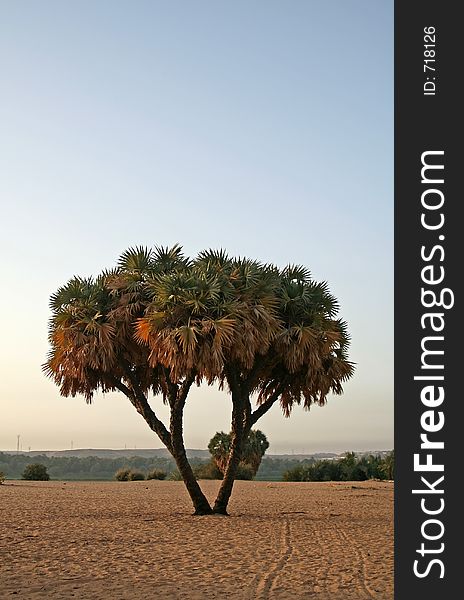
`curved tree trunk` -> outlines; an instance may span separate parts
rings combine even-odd
[[[155,415],[139,385],[135,375],[126,363],[122,362],[127,377],[130,382],[131,388],[127,387],[122,381],[112,378],[112,384],[127,396],[137,411],[145,420],[150,427],[154,431],[173,457],[187,489],[195,509],[195,515],[207,515],[213,512],[196,479],[187,458],[183,440],[183,411],[187,395],[194,378],[187,379],[180,387],[168,381],[168,397],[171,410],[170,431],[168,431],[162,422]]]
[[[227,464],[222,482],[213,509],[214,513],[227,515],[227,507],[232,491],[241,458],[242,450],[244,441],[250,432],[252,427],[273,405],[278,399],[283,389],[280,385],[272,395],[252,413],[249,395],[249,381],[239,381],[234,373],[230,372],[228,376],[228,380],[232,393],[233,411],[232,409],[231,447]]]
[[[171,404],[171,417],[170,421],[171,441],[171,446],[170,451],[175,461],[179,471],[182,477],[195,509],[194,515],[205,515],[212,514],[213,512],[209,503],[202,491],[196,479],[187,457],[183,439],[183,403],[181,397]]]
[[[202,491],[196,479],[190,464],[188,461],[185,450],[173,450],[172,455],[175,460],[178,469],[181,475],[195,509],[194,515],[206,515],[214,513],[209,503]]]
[[[244,439],[247,434],[245,422],[245,403],[240,395],[232,393],[233,409],[232,413],[231,446],[228,460],[224,475],[213,509],[213,513],[227,515],[227,507],[232,491],[241,457]]]

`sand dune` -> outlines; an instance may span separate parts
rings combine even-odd
[[[6,482],[0,489],[0,598],[62,599],[207,600],[211,599],[276,600],[316,598],[320,600],[393,599],[393,484],[377,482],[333,483],[289,483],[237,482],[230,506],[231,517],[193,517],[189,499],[181,482],[94,482]],[[214,497],[219,482],[206,481],[202,485],[210,499]]]

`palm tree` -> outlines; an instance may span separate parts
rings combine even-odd
[[[243,258],[231,258],[223,251],[203,251],[193,260],[184,257],[178,245],[171,248],[131,248],[122,255],[116,268],[93,279],[74,278],[52,296],[50,331],[51,351],[45,369],[60,387],[63,396],[83,394],[90,403],[95,390],[123,392],[172,454],[192,499],[196,514],[209,514],[211,508],[196,481],[186,456],[182,433],[184,408],[191,385],[216,383],[230,393],[232,404],[230,445],[222,483],[213,508],[214,512],[225,514],[246,439],[259,418],[279,402],[285,416],[289,416],[295,403],[309,409],[313,403],[324,405],[329,393],[342,394],[342,384],[353,375],[353,366],[346,357],[349,340],[346,324],[336,317],[338,306],[325,283],[315,283],[306,268],[290,266],[284,269]],[[149,394],[160,396],[170,409],[169,428],[162,423],[149,402]]]
[[[221,473],[224,474],[230,452],[230,448],[231,436],[222,431],[216,433],[210,441],[208,445],[208,449],[212,457],[212,459]]]
[[[253,475],[256,475],[264,455],[269,446],[269,443],[264,433],[259,430],[251,430],[244,441],[241,455],[240,464],[250,467]],[[229,458],[231,447],[231,433],[227,434],[221,431],[216,433],[208,444],[208,448],[216,465],[221,473],[224,474]]]
[[[343,393],[343,383],[353,375],[354,367],[347,357],[349,342],[346,323],[336,317],[339,304],[329,292],[327,284],[313,282],[306,268],[290,266],[280,271],[274,267],[241,261],[232,272],[239,272],[234,281],[235,291],[242,304],[235,314],[235,336],[230,348],[223,351],[225,359],[222,380],[226,380],[232,399],[231,447],[228,462],[214,508],[215,512],[227,514],[227,507],[240,459],[243,443],[252,427],[278,400],[285,416],[290,416],[294,404],[302,404],[308,411],[313,404],[325,405],[329,393],[339,394]],[[256,408],[252,411],[251,398],[256,398]]]
[[[153,251],[142,248],[129,249],[121,257],[117,268],[94,279],[74,278],[54,294],[51,299],[52,314],[49,337],[51,348],[47,362],[44,366],[46,373],[60,386],[61,394],[67,396],[82,394],[90,403],[96,390],[101,389],[104,393],[118,390],[123,392],[173,456],[193,502],[196,514],[208,514],[213,511],[197,482],[187,458],[182,435],[184,405],[196,375],[193,369],[175,378],[170,367],[150,361],[150,348],[134,340],[134,321],[144,315],[147,306],[151,301],[151,289],[148,283],[161,274],[183,268],[188,264],[177,245],[170,249],[158,248]],[[149,393],[161,396],[170,407],[170,424],[167,428],[156,414],[149,401]]]
[[[259,430],[251,430],[248,435],[245,441],[242,453],[242,462],[251,466],[254,477],[258,471],[260,465],[263,457],[266,451],[269,447],[269,443],[264,433]]]
[[[394,450],[390,451],[384,458],[382,462],[383,463],[381,467],[383,473],[388,480],[394,480],[394,465],[395,461],[394,454]]]

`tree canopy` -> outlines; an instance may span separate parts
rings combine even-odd
[[[259,469],[262,458],[269,447],[269,443],[264,433],[259,430],[251,430],[248,435],[244,440],[240,460],[241,464],[249,466],[254,477]],[[231,447],[232,435],[221,431],[215,434],[208,444],[208,448],[216,465],[221,473],[224,473],[226,469]]]
[[[186,457],[182,434],[183,411],[191,385],[216,384],[230,393],[232,402],[231,447],[222,485],[213,510],[225,513],[244,440],[257,420],[278,401],[285,416],[289,416],[295,403],[308,409],[314,404],[324,405],[329,393],[342,394],[343,384],[353,375],[353,365],[348,359],[349,336],[346,323],[338,317],[338,301],[330,294],[327,282],[315,282],[305,267],[291,265],[284,268],[245,258],[230,258],[223,249],[202,251],[194,259],[184,256],[180,245],[170,248],[130,248],[122,254],[115,268],[94,278],[74,277],[52,296],[49,335],[51,348],[45,369],[65,397],[82,394],[89,403],[96,391],[124,393],[174,457],[199,514],[212,510],[194,479]],[[171,413],[169,426],[161,422],[149,400],[149,394],[160,397],[169,405]]]
[[[50,478],[49,474],[48,474],[46,466],[40,463],[34,463],[32,464],[28,464],[24,470],[22,475],[22,479],[26,480],[43,481],[48,481]]]

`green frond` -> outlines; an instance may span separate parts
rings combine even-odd
[[[182,246],[176,244],[171,247],[155,246],[153,253],[153,255],[156,267],[156,272],[161,273],[166,273],[173,270],[187,268],[191,261],[185,257],[182,251]]]
[[[288,264],[282,271],[282,278],[290,282],[300,283],[305,284],[309,284],[311,281],[311,275],[310,270],[303,266],[297,265]]]
[[[224,249],[214,250],[210,249],[199,252],[199,253],[194,261],[195,265],[205,267],[217,267],[221,268],[230,263],[229,257],[227,253]]]
[[[122,253],[118,260],[118,268],[123,271],[150,272],[153,266],[153,251],[147,247],[139,246],[131,247]]]

